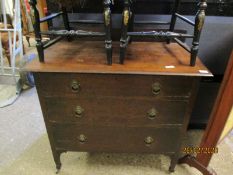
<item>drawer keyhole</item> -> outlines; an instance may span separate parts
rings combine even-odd
[[[71,84],[71,88],[72,92],[75,92],[76,93],[80,91],[80,83],[78,81],[74,80],[73,80]]]
[[[152,92],[154,95],[158,95],[160,93],[161,89],[160,84],[158,83],[154,83],[152,86]]]

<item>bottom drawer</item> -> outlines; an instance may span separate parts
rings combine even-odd
[[[178,151],[181,140],[181,128],[177,127],[169,127],[155,128],[147,127],[149,128],[141,127],[103,127],[86,126],[70,125],[55,125],[54,128],[54,135],[57,149],[64,149],[70,151],[98,152],[106,152],[139,153],[172,153]]]

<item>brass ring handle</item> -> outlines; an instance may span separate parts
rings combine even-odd
[[[80,134],[78,138],[79,142],[81,143],[85,143],[87,141],[87,137],[83,134]]]
[[[154,108],[151,109],[147,112],[148,116],[148,118],[152,120],[155,119],[158,114],[158,111]]]
[[[71,84],[71,87],[72,91],[76,93],[79,92],[80,88],[80,83],[78,81],[74,80],[73,80]]]
[[[84,109],[80,106],[76,106],[75,111],[75,116],[78,117],[82,117],[83,111],[84,113]]]
[[[152,144],[154,141],[154,140],[151,136],[147,136],[144,140],[144,142],[148,145]]]
[[[160,84],[158,83],[154,83],[152,86],[152,92],[154,95],[158,95],[160,93],[161,89]]]

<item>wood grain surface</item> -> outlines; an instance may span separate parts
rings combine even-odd
[[[133,153],[175,153],[178,148],[178,144],[175,144],[180,137],[180,127],[153,127],[149,128],[139,127],[102,127],[90,126],[81,125],[83,126],[78,126],[74,124],[70,125],[62,125],[56,125],[55,132],[55,137],[57,149],[63,149],[73,151],[78,151],[97,152],[110,152]],[[150,144],[146,144],[144,140],[148,136],[153,138],[153,142]],[[86,140],[83,144],[79,140],[79,135],[85,135]]]
[[[75,41],[71,42],[61,41],[45,51],[45,63],[40,63],[39,61],[35,60],[28,64],[23,70],[34,72],[64,72],[68,73],[72,72],[81,73],[102,73],[125,74],[140,74],[147,75],[145,74],[156,75],[174,75],[197,76],[212,76],[209,70],[203,65],[199,59],[198,59],[195,67],[189,67],[190,54],[178,45],[174,43],[169,44],[154,42],[134,42],[129,45],[124,65],[119,65],[119,43],[113,43],[113,66],[106,65],[105,50],[101,41]]]
[[[127,98],[123,97],[119,98],[105,97],[103,98],[84,98],[80,99],[76,98],[46,98],[45,100],[46,102],[47,112],[49,116],[49,121],[53,123],[70,123],[85,124],[103,126],[145,126],[168,125],[182,125],[184,121],[184,116],[188,102],[189,101],[167,100],[159,100],[148,98]],[[83,108],[83,113],[79,116],[76,115],[75,110],[78,105]],[[156,110],[156,114],[154,118],[150,118],[149,113],[152,108]]]
[[[133,75],[101,74],[87,74],[77,73],[79,74],[55,73],[51,74],[51,73],[36,73],[33,75],[37,77],[38,84],[38,88],[44,96],[71,97],[85,97],[110,97],[140,97],[163,98],[179,98],[181,97],[186,99],[190,97],[193,79],[192,77],[182,76],[165,76],[137,75]],[[156,96],[152,92],[152,86],[155,82],[160,84],[160,91]],[[77,81],[80,85],[80,90],[77,92],[73,92],[71,87],[72,81]]]

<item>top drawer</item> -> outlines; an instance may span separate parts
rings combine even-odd
[[[165,98],[184,97],[188,98],[191,93],[193,81],[193,77],[177,76],[165,76],[161,75],[156,76],[148,75],[130,75],[108,74],[84,74],[50,73],[35,73],[36,82],[38,91],[44,96],[75,97],[73,96],[85,97],[106,96],[141,97],[150,97]]]

